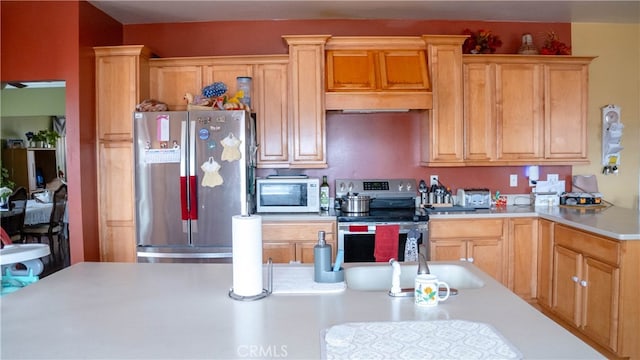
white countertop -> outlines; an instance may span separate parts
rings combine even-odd
[[[496,217],[539,217],[598,234],[618,240],[640,240],[640,211],[632,209],[613,206],[595,209],[591,208],[583,208],[579,209],[558,207],[545,207],[519,206],[515,205],[501,208],[479,209],[474,211],[430,212],[429,216],[431,220],[442,219],[485,218]],[[318,214],[261,214],[264,222],[295,221],[330,220],[337,219],[330,213]]]
[[[430,219],[465,218],[508,217],[539,217],[618,240],[640,240],[640,211],[613,206],[605,208],[594,209],[590,208],[583,208],[579,209],[558,207],[508,206],[504,208],[481,209],[470,212],[440,212],[430,213]]]
[[[396,321],[456,319],[487,323],[500,333],[527,358],[586,359],[603,357],[590,347],[470,264],[462,263],[483,279],[485,286],[479,289],[464,289],[435,308],[417,308],[411,298],[391,298],[384,292],[345,291],[337,294],[315,295],[272,295],[259,301],[243,302],[230,299],[227,294],[232,282],[232,266],[228,264],[160,264],[80,263],[45,278],[21,290],[1,297],[1,358],[63,359],[86,358],[162,358],[166,359],[225,358],[277,357],[295,359],[316,359],[321,356],[322,332],[335,325],[350,322]]]

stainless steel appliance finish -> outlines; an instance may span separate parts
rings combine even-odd
[[[318,213],[320,210],[320,182],[318,178],[309,178],[305,176],[270,176],[266,178],[259,178],[256,180],[257,188],[256,194],[257,208],[257,213]]]
[[[491,207],[491,194],[489,189],[459,189],[457,194],[460,205],[464,207],[470,207],[478,209],[483,209]]]
[[[230,262],[232,255],[232,215],[255,213],[255,125],[249,113],[244,111],[193,111],[189,112],[134,112],[135,180],[136,210],[136,235],[138,262]]]
[[[344,262],[369,262],[374,261],[375,238],[376,228],[382,225],[399,225],[399,247],[398,260],[404,260],[404,250],[407,238],[410,233],[419,234],[418,242],[421,250],[429,260],[428,227],[428,215],[424,209],[415,206],[415,200],[418,190],[415,179],[336,179],[336,200],[351,194],[370,196],[369,211],[362,213],[352,213],[336,210],[338,222],[338,249],[344,250]],[[336,208],[341,209],[340,201],[336,201]]]
[[[369,206],[371,199],[369,196],[363,195],[346,195],[341,198],[341,211],[347,213],[368,213],[370,208]]]

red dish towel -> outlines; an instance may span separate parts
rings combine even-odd
[[[376,225],[375,242],[374,255],[376,262],[387,262],[392,258],[397,258],[399,246],[399,225]]]

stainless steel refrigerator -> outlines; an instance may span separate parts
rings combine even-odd
[[[232,262],[232,216],[255,212],[255,171],[256,158],[255,123],[250,113],[243,111],[170,111],[166,112],[134,112],[134,127],[136,224],[137,262]]]

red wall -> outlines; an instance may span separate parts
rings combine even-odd
[[[369,178],[388,177],[424,179],[428,181],[430,175],[438,175],[441,182],[455,191],[460,188],[468,188],[489,187],[493,193],[497,190],[504,194],[521,194],[530,192],[525,166],[492,167],[467,167],[459,168],[419,166],[420,156],[420,120],[422,116],[419,112],[413,111],[407,113],[346,114],[329,113],[327,117],[327,155],[330,168],[304,171],[308,175],[318,177],[327,174],[331,185],[336,178]],[[546,174],[559,174],[560,179],[570,184],[571,166],[542,166],[540,170],[540,179],[546,179]],[[509,174],[518,174],[518,187],[509,187]],[[257,172],[260,177],[276,172],[272,170],[262,169]]]
[[[317,20],[313,21],[260,21],[130,25],[124,27],[124,44],[146,44],[160,57],[256,54],[287,54],[287,46],[280,36],[288,34],[329,34],[337,36],[359,35],[412,36],[424,34],[459,34],[466,28],[476,31],[480,29],[489,29],[504,42],[498,53],[516,53],[521,43],[521,36],[525,31],[533,34],[536,45],[541,48],[546,32],[555,31],[563,42],[571,43],[571,26],[567,23],[538,23],[435,21],[418,20],[414,21],[386,20]],[[525,175],[525,167],[476,167],[454,168],[427,168],[419,166],[419,114],[415,112],[404,114],[343,114],[332,112],[327,115],[327,153],[329,168],[320,170],[306,170],[307,174],[314,176],[328,175],[330,182],[337,178],[405,177],[427,180],[430,174],[437,174],[442,182],[453,189],[465,187],[488,187],[506,194],[531,192]],[[561,179],[570,180],[571,166],[549,166],[540,168],[541,179],[545,179],[547,173],[558,173]],[[509,186],[509,174],[519,174],[519,185],[513,188]],[[258,171],[258,175],[263,176],[275,172],[267,169]]]
[[[480,29],[490,30],[503,41],[503,46],[498,49],[497,53],[516,53],[521,43],[521,35],[526,32],[531,33],[537,46],[541,48],[546,32],[555,31],[563,42],[571,43],[571,23],[533,23],[457,21],[401,20],[310,20],[286,21],[236,21],[124,25],[124,43],[131,45],[143,44],[149,46],[159,57],[265,54],[287,54],[287,48],[280,36],[296,34],[328,34],[336,36],[412,36],[426,34],[461,34],[464,29],[468,28],[475,32]]]
[[[66,1],[46,1],[42,2],[20,1],[2,1],[0,5],[1,33],[0,78],[5,81],[66,80],[67,150],[67,174],[69,190],[69,207],[71,254],[72,263],[87,260],[99,260],[98,221],[97,217],[95,165],[96,151],[95,135],[94,66],[92,46],[120,44],[122,37],[122,26],[86,2]]]

